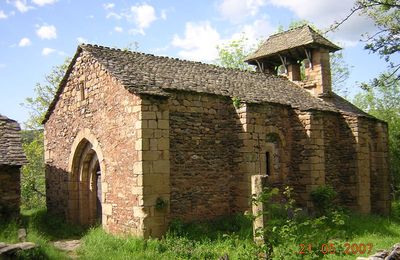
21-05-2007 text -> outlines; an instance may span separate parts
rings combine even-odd
[[[315,249],[320,250],[321,253],[326,254],[334,254],[339,253],[337,250],[340,245],[331,243],[321,244],[320,248],[316,248],[311,244],[299,244],[299,249],[298,253],[303,255],[307,254],[312,253]],[[354,254],[352,255],[360,254],[371,253],[373,247],[373,243],[352,243],[346,242],[342,244],[342,248],[340,251],[344,250],[343,251],[344,254]]]

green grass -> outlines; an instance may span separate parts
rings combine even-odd
[[[102,229],[98,228],[91,229],[84,237],[82,246],[78,251],[78,255],[84,259],[217,259],[222,256],[229,255],[229,259],[256,259],[257,248],[252,241],[250,221],[242,216],[236,216],[223,218],[207,223],[198,223],[184,224],[177,222],[173,222],[170,230],[167,234],[164,239],[159,240],[153,239],[144,240],[133,237],[118,237],[105,233]]]
[[[54,247],[51,241],[64,239],[79,238],[84,234],[84,229],[80,227],[69,225],[57,217],[47,214],[45,209],[37,209],[35,210],[23,210],[21,213],[21,217],[18,221],[0,222],[0,241],[8,243],[17,243],[18,241],[17,235],[18,229],[24,227],[27,231],[27,241],[35,243],[40,246],[36,249],[25,252],[19,255],[19,259],[69,259],[66,253],[59,250]]]
[[[221,218],[214,221],[184,224],[178,221],[173,221],[169,231],[164,238],[159,240],[153,239],[145,240],[133,237],[122,237],[108,234],[99,227],[95,227],[88,230],[75,226],[69,225],[55,216],[48,215],[45,210],[22,211],[22,216],[19,222],[0,223],[0,241],[12,243],[17,241],[17,229],[22,226],[26,227],[28,235],[27,240],[41,245],[36,250],[20,255],[20,259],[68,259],[68,254],[60,251],[53,246],[50,241],[82,238],[82,243],[75,255],[82,259],[217,259],[226,255],[231,259],[256,259],[261,249],[252,242],[252,225],[249,219],[241,215]],[[282,212],[275,212],[270,221],[271,226],[275,226],[274,254],[274,259],[354,259],[359,256],[371,255],[380,249],[388,249],[396,243],[400,242],[400,204],[396,203],[393,208],[393,214],[390,218],[381,216],[350,214],[344,218],[344,223],[340,222],[333,216],[320,220],[312,220],[305,218],[297,225],[289,225]],[[368,254],[350,254],[344,254],[346,241],[350,244],[372,244],[372,251]],[[322,254],[321,249],[323,244],[333,244],[335,248],[335,254]],[[304,255],[299,254],[300,244],[305,244]],[[309,252],[307,248],[310,243],[313,251]]]
[[[311,229],[296,237],[295,242],[283,243],[274,248],[276,255],[276,259],[354,259],[361,256],[366,257],[373,254],[380,249],[389,249],[395,244],[400,242],[400,222],[397,220],[373,215],[367,216],[355,214],[351,214],[347,220],[344,226],[336,230],[337,235],[329,238],[323,236],[324,230],[316,230]],[[352,252],[351,248],[345,253],[346,248],[354,244],[358,246],[362,244],[370,244],[372,247],[371,251],[368,253],[369,246],[366,247],[367,252],[362,254],[358,251]],[[329,246],[333,243],[332,254],[323,254],[323,244]],[[305,244],[304,252],[303,256],[299,254],[300,248],[300,244]],[[320,233],[319,235],[315,235],[313,240],[309,240],[305,238],[314,233]],[[311,243],[313,251],[309,252],[308,247]],[[287,258],[282,258],[282,256],[287,256]]]

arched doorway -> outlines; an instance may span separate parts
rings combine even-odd
[[[84,138],[79,143],[76,148],[74,153],[70,178],[69,183],[69,217],[72,222],[84,225],[91,225],[102,222],[102,208],[101,169],[97,153],[96,153],[91,142]]]

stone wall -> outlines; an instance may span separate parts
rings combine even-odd
[[[366,118],[358,118],[357,122],[352,124],[352,130],[357,142],[356,148],[357,150],[357,155],[356,159],[358,175],[357,176],[357,204],[359,211],[365,213],[374,212],[372,213],[388,214],[390,211],[390,187],[388,140],[387,125],[384,123],[377,120],[369,120]]]
[[[237,122],[237,115],[231,99],[212,95],[203,95],[185,92],[175,92],[170,99],[170,110],[169,121],[170,127],[171,189],[171,217],[188,221],[202,219],[208,219],[218,216],[229,214],[235,209],[235,201],[232,195],[233,184],[240,182],[242,172],[239,172],[237,166],[238,150],[240,143],[238,136],[241,127]]]
[[[322,48],[318,49],[313,49],[311,54],[312,58],[312,61],[309,67],[305,68],[305,72],[307,85],[315,85],[312,87],[307,87],[307,90],[313,95],[317,97],[320,95],[329,94],[332,90],[331,76],[330,61],[330,55],[328,50]]]
[[[323,121],[325,132],[324,130],[325,146],[325,163],[326,167],[325,184],[334,187],[339,196],[339,201],[341,204],[353,209],[357,209],[357,196],[355,187],[357,186],[357,166],[355,158],[356,158],[356,140],[349,126],[357,118],[351,117],[345,117],[335,114],[326,114]]]
[[[142,96],[140,120],[137,124],[140,131],[136,137],[136,144],[135,149],[141,158],[134,164],[134,171],[138,179],[138,183],[143,187],[138,187],[139,201],[138,205],[133,208],[133,215],[140,218],[141,224],[141,228],[145,237],[161,237],[167,229],[169,221],[171,201],[170,196],[170,138],[169,110],[168,101],[164,98],[159,98],[146,96]]]
[[[88,53],[82,52],[79,56],[66,84],[52,113],[45,125],[45,150],[46,174],[47,204],[49,211],[62,215],[71,220],[68,209],[72,210],[73,194],[70,183],[76,181],[77,176],[71,176],[71,170],[74,154],[73,145],[78,143],[84,138],[96,143],[96,149],[102,153],[104,159],[100,161],[102,176],[102,182],[103,226],[108,230],[115,233],[131,233],[143,235],[143,229],[140,216],[134,216],[133,208],[139,205],[141,192],[139,190],[143,189],[142,179],[135,171],[136,162],[140,160],[140,150],[135,150],[136,138],[140,138],[141,132],[140,116],[141,112],[141,98],[130,93],[123,87],[97,62]]]
[[[0,166],[0,219],[7,218],[14,218],[19,216],[20,206],[20,166]]]
[[[251,200],[251,176],[255,174],[267,175],[267,159],[269,162],[269,169],[270,173],[268,179],[269,185],[281,188],[286,185],[290,174],[290,163],[291,157],[290,152],[292,144],[292,131],[290,127],[290,117],[291,111],[289,107],[273,104],[266,104],[262,105],[254,104],[246,104],[237,110],[241,127],[239,135],[240,140],[238,157],[234,160],[238,162],[239,173],[233,189],[233,196],[235,200],[235,208],[240,211],[248,210],[251,206],[250,204]]]

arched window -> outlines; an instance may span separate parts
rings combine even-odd
[[[265,144],[265,151],[264,164],[265,174],[269,176],[279,175],[280,174],[281,164],[282,144],[280,136],[276,133],[269,133],[266,135]]]

